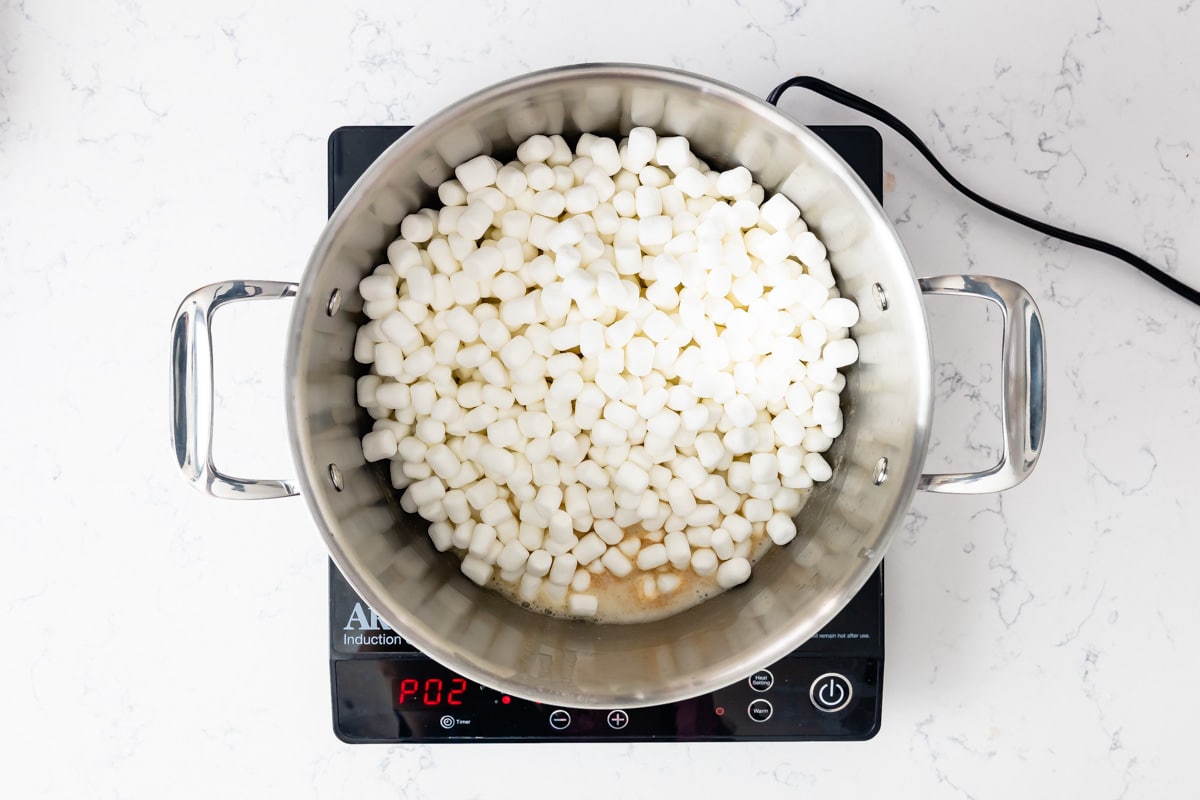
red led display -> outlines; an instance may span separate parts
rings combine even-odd
[[[412,707],[417,706],[426,707],[459,706],[463,704],[462,696],[468,687],[467,679],[457,677],[452,678],[448,681],[435,677],[425,679],[409,678],[402,679],[399,683],[397,698],[397,705],[403,707]]]

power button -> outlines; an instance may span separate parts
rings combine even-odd
[[[841,674],[832,672],[823,674],[814,680],[810,688],[810,700],[815,708],[821,711],[830,713],[842,710],[850,703],[852,696],[852,688],[848,679]]]

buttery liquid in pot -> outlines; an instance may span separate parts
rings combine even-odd
[[[634,624],[654,621],[678,614],[724,591],[717,583],[715,574],[701,577],[689,568],[678,570],[669,564],[650,572],[644,572],[636,569],[621,579],[608,572],[591,576],[590,586],[585,592],[598,598],[598,612],[585,621],[612,624]],[[526,601],[517,596],[517,586],[494,577],[486,586],[511,601],[531,610],[553,616],[570,617],[564,604],[551,606],[544,603]],[[659,574],[673,574],[680,578],[680,586],[671,593],[658,592],[655,597],[646,597],[642,589],[643,582],[648,576],[656,579]],[[773,545],[762,525],[757,524],[749,540],[753,544],[748,558],[753,566]]]

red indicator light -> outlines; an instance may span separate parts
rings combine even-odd
[[[713,710],[715,710],[715,714],[718,716],[723,716],[726,710],[722,707],[717,707]]]
[[[503,704],[507,705],[511,703],[511,699],[510,696],[504,695],[501,699],[502,704]]]

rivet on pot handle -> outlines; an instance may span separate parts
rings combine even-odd
[[[1001,461],[989,469],[977,473],[927,474],[921,476],[919,488],[934,492],[969,494],[991,493],[1006,490],[1022,482],[1032,471],[1039,457],[1044,435],[1045,413],[1045,346],[1042,319],[1034,300],[1022,286],[1006,279],[987,276],[953,275],[919,279],[920,287],[925,294],[964,295],[985,299],[999,306],[1003,316],[1003,333],[1001,367],[1004,380],[1001,405],[1004,440]]]
[[[177,462],[185,478],[197,489],[216,497],[230,499],[264,499],[296,495],[298,491],[292,481],[242,479],[223,474],[212,463],[213,397],[213,371],[211,323],[213,313],[224,304],[242,300],[294,298],[298,287],[295,283],[268,281],[230,281],[205,286],[187,295],[177,311],[172,328],[171,360],[171,436]]]

